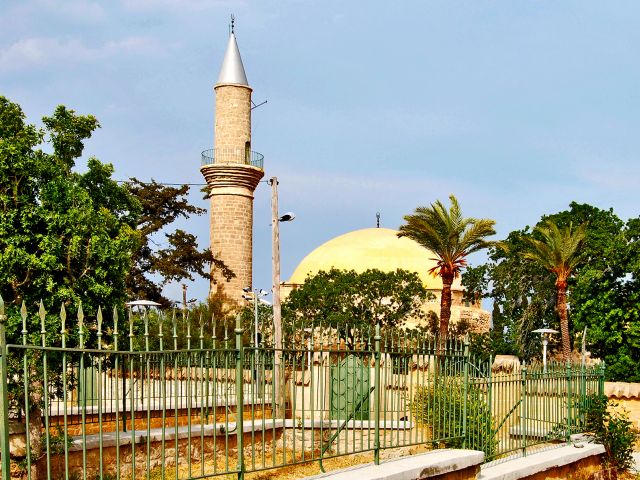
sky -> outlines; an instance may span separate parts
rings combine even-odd
[[[496,219],[497,238],[538,221],[541,216],[566,209],[572,200],[614,210],[623,220],[640,214],[640,63],[638,59],[640,2],[632,1],[485,0],[443,1],[223,0],[0,0],[0,94],[21,105],[31,123],[37,123],[60,103],[83,114],[95,114],[102,126],[86,144],[84,163],[90,155],[115,166],[115,177],[174,183],[202,183],[199,152],[213,146],[214,88],[228,39],[230,14],[236,17],[236,35],[255,103],[268,102],[253,111],[252,148],[265,156],[265,178],[279,177],[280,212],[295,211],[296,220],[281,225],[282,277],[285,281],[305,255],[326,241],[351,230],[375,226],[378,211],[384,227],[397,228],[414,209],[456,194],[466,216]],[[256,191],[254,213],[254,288],[271,288],[270,190],[265,182]],[[196,234],[203,248],[210,242],[207,215],[180,221],[178,226]],[[205,299],[209,282],[200,279],[189,286],[189,297]],[[202,207],[209,206],[195,186],[190,201]],[[180,299],[179,286],[170,284],[165,291],[171,298]],[[470,259],[478,264],[482,255]]]

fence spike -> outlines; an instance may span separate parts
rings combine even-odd
[[[204,349],[204,329],[203,316],[202,312],[200,312],[199,317],[199,331],[200,349]]]
[[[61,342],[62,348],[66,348],[66,310],[63,302],[61,305],[60,314],[59,314],[61,322],[61,328],[60,332],[61,336]]]
[[[215,350],[216,346],[216,336],[217,318],[216,320],[215,315],[212,311],[211,317],[212,323],[212,346]]]
[[[144,331],[145,345],[145,351],[149,351],[149,324],[148,313],[146,309],[145,310],[143,316]]]
[[[129,311],[128,315],[129,325],[129,350],[133,352],[133,337],[134,339],[133,330],[133,317],[132,308],[130,308]]]
[[[22,331],[21,331],[23,338],[23,344],[26,345],[27,343],[27,335],[28,333],[26,321],[27,319],[27,310],[26,305],[24,300],[23,299],[20,311],[21,316],[22,320]]]
[[[97,338],[98,350],[102,349],[102,325],[103,317],[101,308],[99,305],[97,313]]]
[[[117,307],[114,306],[113,311],[114,331],[113,329],[114,343],[114,350],[118,350],[118,314]]]
[[[44,308],[44,305],[42,300],[40,300],[38,315],[40,319],[41,323],[41,338],[42,346],[45,347],[46,345],[46,329],[45,322],[46,312]]]
[[[161,310],[158,314],[158,329],[159,347],[161,351],[164,350],[164,341],[163,337],[164,337],[163,331],[164,319],[164,314]]]
[[[175,308],[174,306],[172,313],[172,327],[173,331],[174,349],[177,350],[177,322],[176,317]]]
[[[79,343],[80,348],[84,348],[84,315],[82,307],[82,302],[80,301],[79,303],[77,315],[78,322],[79,338]]]
[[[191,321],[189,316],[189,312],[183,312],[183,318],[185,318],[185,320],[187,328],[187,336],[186,334],[187,342],[187,349],[191,350]]]

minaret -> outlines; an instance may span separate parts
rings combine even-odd
[[[236,41],[232,19],[232,27],[227,48],[215,89],[216,102],[214,136],[214,149],[203,151],[201,171],[207,182],[211,199],[210,222],[211,249],[214,256],[223,262],[236,275],[228,281],[216,267],[210,286],[210,297],[219,292],[240,303],[243,288],[252,286],[252,254],[253,194],[258,183],[263,176],[263,156],[251,150],[251,88],[248,83]]]

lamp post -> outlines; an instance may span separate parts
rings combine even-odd
[[[547,373],[547,352],[548,338],[550,334],[558,333],[558,331],[553,329],[546,328],[537,329],[531,332],[533,333],[540,333],[542,342],[543,350],[543,373]]]
[[[272,269],[273,313],[274,335],[274,373],[273,380],[276,410],[276,417],[284,416],[284,393],[282,389],[284,381],[281,362],[282,354],[282,332],[281,309],[280,284],[280,250],[279,227],[279,222],[291,221],[295,218],[295,214],[289,212],[279,217],[278,208],[278,193],[277,189],[278,183],[277,177],[272,177],[269,181],[272,189],[271,196],[272,218]]]
[[[245,287],[243,290],[244,294],[242,296],[245,300],[250,301],[252,300],[254,305],[254,346],[257,350],[259,344],[258,339],[258,332],[259,310],[259,302],[268,303],[260,298],[269,294],[264,289],[255,289],[252,291],[250,287]]]
[[[257,389],[259,397],[262,397],[263,387],[263,383],[259,373],[259,354],[258,350],[259,342],[258,334],[259,314],[259,302],[268,303],[260,297],[265,297],[268,293],[262,289],[255,289],[252,291],[250,287],[244,287],[242,297],[243,298],[248,301],[253,301],[254,307],[254,380],[257,384]]]

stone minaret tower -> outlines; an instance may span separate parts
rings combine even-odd
[[[201,171],[207,182],[211,199],[210,222],[211,249],[214,256],[223,262],[236,276],[228,281],[221,273],[219,269],[215,269],[210,288],[210,296],[220,291],[236,302],[241,302],[242,288],[252,287],[252,253],[253,193],[263,175],[263,156],[251,150],[251,88],[248,83],[236,41],[232,23],[232,27],[227,48],[218,80],[214,88],[216,99],[214,138],[214,148],[203,152]]]

